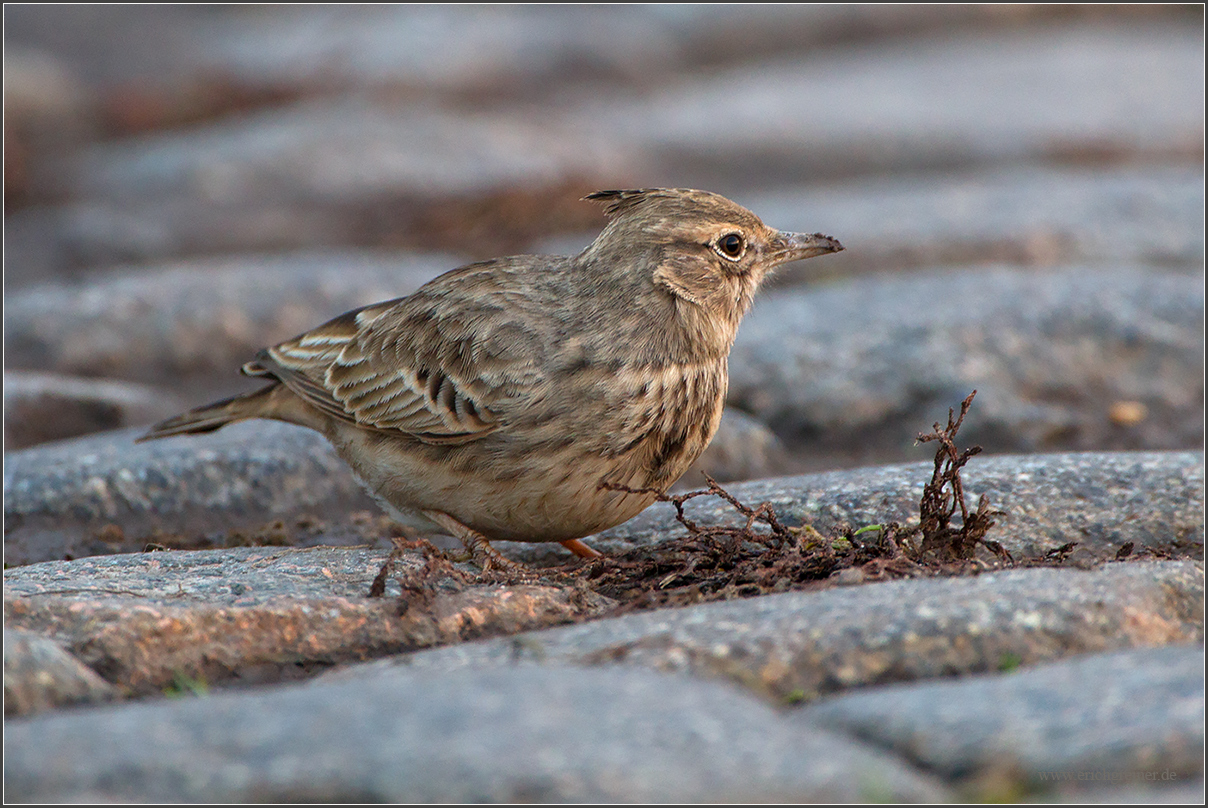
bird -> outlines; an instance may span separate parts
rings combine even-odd
[[[490,541],[557,542],[585,559],[601,555],[579,539],[624,522],[641,512],[672,485],[704,451],[719,425],[728,386],[728,359],[739,325],[762,281],[779,265],[845,249],[830,236],[775,231],[753,213],[717,193],[693,189],[644,188],[596,191],[582,199],[603,204],[607,223],[597,238],[576,256],[520,255],[471,263],[439,275],[408,296],[354,309],[292,339],[261,350],[241,368],[243,374],[269,382],[261,389],[212,403],[160,422],[137,440],[210,432],[242,419],[275,419],[320,431],[395,523],[424,535],[443,532],[456,537],[483,571],[519,567],[490,545]]]

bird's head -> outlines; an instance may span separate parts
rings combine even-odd
[[[766,226],[754,213],[716,193],[687,189],[602,190],[584,198],[604,202],[610,223],[587,251],[611,261],[624,261],[647,273],[658,291],[673,297],[683,317],[691,321],[705,320],[716,324],[730,343],[763,278],[779,265],[844,249],[837,240],[821,234],[802,234],[779,231]]]

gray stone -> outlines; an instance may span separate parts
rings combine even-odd
[[[938,782],[895,761],[819,729],[801,732],[771,710],[728,687],[636,671],[518,668],[423,675],[400,671],[373,682],[336,683],[108,708],[6,723],[5,797],[18,801],[100,801],[613,802],[755,801],[760,802],[939,801],[951,797]]]
[[[249,9],[119,6],[93,8],[44,6],[15,7],[6,18],[10,40],[20,47],[40,47],[68,60],[101,89],[154,75],[169,86],[158,90],[170,99],[190,96],[199,80],[270,90],[285,87],[311,93],[351,86],[400,86],[420,90],[509,94],[596,78],[642,86],[653,74],[665,80],[677,72],[783,51],[800,51],[866,41],[914,39],[938,29],[995,32],[1030,24],[1123,18],[1132,23],[1157,20],[1195,22],[1194,9],[1158,5],[1125,7],[1023,6],[1007,11],[981,6],[770,5],[708,8],[682,6],[494,7],[487,9],[413,6],[269,6]]]
[[[592,222],[575,213],[551,226],[554,211],[605,183],[694,185],[736,196],[754,187],[904,169],[964,169],[969,166],[1155,158],[1198,164],[1202,147],[1203,91],[1200,25],[1144,23],[1120,28],[1097,26],[1014,32],[988,40],[981,36],[927,38],[787,55],[745,62],[736,67],[670,76],[650,87],[650,64],[633,63],[646,86],[621,82],[524,102],[457,106],[430,94],[412,95],[404,113],[363,93],[303,100],[152,137],[104,143],[44,170],[51,192],[76,200],[71,206],[15,212],[8,247],[23,261],[53,275],[94,265],[220,250],[250,250],[330,244],[454,246],[458,239],[522,250],[530,238]],[[644,30],[642,50],[655,54],[669,37],[628,16],[624,28]],[[568,73],[553,47],[532,50],[541,72]],[[601,38],[613,64],[629,62],[611,28]],[[487,49],[468,46],[471,73],[497,62]],[[541,229],[527,223],[505,239],[493,234],[525,216],[547,219]],[[362,29],[377,43],[389,28],[415,23],[401,15],[390,25]],[[447,206],[455,226],[435,227],[431,207]],[[501,10],[505,23],[490,38],[523,23]],[[248,32],[255,54],[266,54],[265,39]],[[430,35],[425,45],[450,53]],[[436,28],[445,12],[432,12],[427,12]],[[445,59],[441,73],[459,82]],[[410,51],[390,46],[405,61]],[[618,72],[601,58],[605,74]]]
[[[374,104],[354,95],[339,100],[307,102],[177,134],[94,146],[79,157],[77,191],[91,198],[129,204],[137,202],[140,194],[153,193],[159,202],[202,193],[208,206],[238,208],[254,201],[285,206],[294,197],[312,200],[316,208],[370,198],[418,201],[536,183],[559,184],[570,174],[599,172],[602,153],[591,140],[560,138],[557,121],[542,121],[540,127],[526,119],[497,112],[471,113],[449,111],[438,105],[415,104],[402,108]]]
[[[1196,161],[1202,149],[1204,93],[1201,32],[1197,26],[1139,25],[1124,27],[1088,26],[1002,33],[995,37],[959,36],[862,45],[739,65],[674,82],[642,95],[597,93],[566,113],[587,131],[607,119],[610,134],[646,160],[648,178],[658,184],[672,176],[680,183],[731,192],[737,186],[767,185],[889,170],[925,170],[1058,159],[1077,161],[1150,155]]]
[[[212,61],[255,82],[352,85],[401,84],[448,92],[515,92],[519,83],[565,83],[570,77],[603,76],[634,82],[642,70],[665,73],[678,67],[686,55],[659,14],[627,7],[564,7],[544,9],[500,6],[484,8],[379,6],[356,9],[317,8],[254,16],[242,26],[229,26],[211,56]],[[308,38],[310,57],[296,46],[299,36]]]
[[[19,132],[35,134],[41,137],[52,136],[55,128],[76,126],[83,111],[85,90],[80,79],[64,61],[43,49],[18,46],[7,48],[4,56],[6,103],[6,113],[9,125]]]
[[[1007,674],[864,689],[807,706],[794,716],[803,729],[820,725],[882,747],[948,779],[985,777],[989,771],[1009,772],[1030,789],[1051,790],[1061,787],[1172,786],[1203,774],[1204,745],[1204,647],[1200,645],[1140,649],[1080,656]]]
[[[4,660],[4,711],[6,716],[23,715],[76,704],[108,701],[119,697],[118,689],[106,681],[48,637],[6,625],[3,632]]]
[[[592,80],[639,87],[653,80],[671,81],[677,74],[779,52],[804,52],[845,42],[905,38],[934,30],[992,30],[1053,17],[1043,6],[1017,10],[1008,16],[980,7],[789,5],[703,8],[685,6],[495,7],[484,9],[388,6],[351,9],[297,8],[239,17],[239,24],[229,24],[209,55],[210,67],[236,73],[249,82],[313,85],[398,83],[455,92],[536,92]],[[1106,16],[1081,9],[1073,14],[1091,19]]]
[[[53,637],[84,663],[126,691],[149,695],[173,687],[181,680],[208,685],[290,679],[340,661],[363,660],[405,650],[530,629],[598,615],[614,604],[594,592],[539,583],[469,585],[469,578],[420,573],[420,554],[412,552],[398,561],[380,599],[367,597],[387,553],[359,548],[238,548],[229,550],[127,554],[30,565],[4,571],[5,625]],[[399,577],[416,583],[403,592]]]
[[[779,270],[771,282],[785,285],[821,277],[843,278],[862,272],[889,273],[903,269],[974,265],[992,261],[1054,270],[1073,263],[1095,267],[1095,274],[1126,264],[1200,275],[1204,259],[1204,230],[1195,212],[1204,202],[1203,168],[1193,163],[1101,166],[1094,169],[1047,166],[1014,166],[967,173],[883,175],[764,191],[739,198],[770,224],[783,230],[834,233],[848,249],[824,262],[801,262]]]
[[[5,135],[4,162],[4,194],[6,215],[24,206],[41,202],[36,174],[43,164],[78,144],[90,135],[88,99],[79,76],[60,57],[39,48],[16,46],[7,41],[4,56]],[[21,257],[6,254],[6,262]],[[6,289],[10,282],[6,272]]]
[[[92,7],[49,6],[42,8],[10,9],[4,18],[11,35],[21,46],[41,49],[57,56],[89,79],[88,88],[94,91],[122,81],[140,78],[179,81],[181,64],[195,65],[202,49],[196,41],[198,32],[205,30],[204,21],[212,15],[205,8],[96,6]]]
[[[419,102],[399,107],[352,95],[277,108],[186,130],[92,145],[54,167],[61,186],[51,190],[75,201],[66,206],[27,212],[30,217],[47,218],[54,238],[41,246],[14,245],[52,277],[79,272],[81,268],[221,252],[308,249],[350,244],[375,247],[406,245],[422,249],[498,247],[538,233],[567,208],[577,228],[603,218],[596,206],[572,202],[597,187],[613,187],[626,159],[600,136],[575,132],[552,116],[540,118],[507,110],[472,112]],[[496,212],[495,230],[519,223],[521,234],[485,232],[471,245],[471,232],[485,208]],[[525,223],[517,211],[535,213],[536,225]]]
[[[840,463],[901,461],[918,435],[976,388],[978,395],[959,437],[964,445],[980,444],[989,452],[1112,449],[1190,449],[1203,443],[1203,287],[1200,278],[1136,268],[1065,268],[1036,274],[1000,269],[896,278],[860,278],[844,284],[809,290],[780,290],[762,296],[744,322],[731,355],[729,402],[767,423],[801,460],[815,468]]]
[[[137,431],[124,431],[10,453],[5,468],[5,545],[8,564],[146,548],[148,543],[188,548],[229,544],[233,532],[283,534],[273,543],[310,544],[373,543],[390,535],[380,513],[321,434],[268,420],[233,425],[215,433],[133,445]],[[982,494],[1006,514],[989,536],[1018,557],[1038,555],[1075,540],[1085,558],[1111,558],[1125,542],[1183,555],[1203,542],[1203,458],[1197,453],[1125,453],[977,458],[964,471],[971,507]],[[810,524],[825,532],[842,523],[858,526],[917,520],[919,498],[933,466],[928,463],[775,479],[731,487],[734,494],[752,505],[768,500],[788,525]],[[631,521],[590,539],[600,550],[615,551],[683,534],[670,504],[657,503]],[[713,497],[690,500],[686,514],[704,524],[740,524],[742,518],[727,504]],[[514,558],[561,563],[564,551],[544,545],[501,543]],[[686,478],[688,488],[701,485]]]
[[[1197,562],[1116,562],[1091,571],[1068,569],[1015,569],[970,577],[905,580],[820,591],[795,592],[649,612],[422,652],[335,671],[324,676],[368,681],[399,665],[434,673],[466,668],[497,669],[519,658],[552,664],[625,665],[734,681],[779,704],[794,704],[856,687],[993,671],[1018,665],[1028,666],[1085,652],[1203,641],[1203,566]]]
[[[445,254],[412,255],[361,251],[318,251],[307,253],[199,259],[148,269],[114,270],[111,276],[83,287],[52,283],[20,290],[6,297],[5,336],[7,368],[49,370],[72,375],[97,376],[190,388],[227,390],[238,384],[238,368],[263,347],[290,338],[352,308],[409,294],[431,278],[464,262]]]
[[[4,450],[11,451],[46,442],[75,437],[85,434],[150,423],[184,410],[183,400],[173,393],[153,387],[126,382],[65,376],[49,373],[4,371]]]
[[[987,536],[1020,559],[1042,555],[1071,541],[1080,543],[1074,558],[1087,561],[1111,559],[1126,542],[1181,556],[1202,556],[1204,535],[1204,456],[1197,452],[1141,452],[1133,453],[1089,453],[1023,456],[976,456],[962,471],[963,486],[972,509],[983,494],[993,507],[1004,512]],[[903,524],[919,521],[919,499],[935,465],[931,462],[850,470],[755,481],[727,487],[730,493],[753,508],[764,501],[772,505],[779,519],[788,526],[807,524],[827,535],[844,523],[857,528],[894,521]],[[656,503],[628,522],[591,538],[592,545],[603,550],[617,551],[687,533],[669,503]],[[698,497],[685,504],[685,516],[701,524],[741,526],[746,519],[717,497]]]
[[[4,456],[5,558],[8,564],[144,549],[148,544],[200,547],[227,544],[234,530],[285,533],[277,542],[315,543],[342,544],[365,543],[365,533],[350,514],[378,509],[320,433],[270,420],[233,425],[201,439],[182,437],[135,445],[133,441],[143,430],[124,430],[12,452]]]

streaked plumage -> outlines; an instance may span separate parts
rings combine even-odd
[[[676,188],[599,192],[587,198],[605,202],[610,220],[602,234],[578,256],[516,256],[467,265],[441,275],[409,296],[353,310],[289,341],[262,350],[242,371],[272,381],[267,388],[192,411],[157,425],[143,439],[209,431],[245,418],[276,418],[322,431],[392,517],[419,530],[453,532],[485,565],[504,563],[485,540],[561,541],[579,554],[595,554],[576,539],[625,521],[649,505],[655,496],[600,489],[601,481],[664,491],[696,460],[716,431],[726,393],[728,356],[740,321],[765,274],[779,264],[843,249],[838,242],[819,234],[808,236],[773,231],[747,210],[713,193]]]

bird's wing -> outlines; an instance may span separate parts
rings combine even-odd
[[[503,291],[489,261],[446,274],[411,296],[353,310],[297,337],[263,351],[243,369],[249,375],[274,376],[301,398],[332,417],[373,430],[405,432],[429,444],[457,444],[472,441],[499,429],[505,411],[532,390],[542,377],[539,360],[542,349],[529,306],[516,306],[516,293]]]

